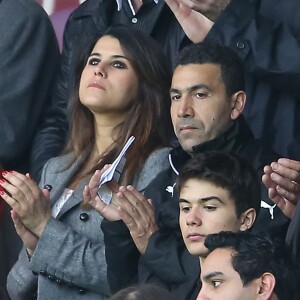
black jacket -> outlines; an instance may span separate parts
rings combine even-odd
[[[291,252],[296,258],[299,263],[300,259],[300,201],[298,200],[295,213],[291,221],[287,232],[286,239],[286,243]]]
[[[165,286],[181,299],[192,300],[197,294],[199,287],[199,259],[189,254],[184,245],[181,235],[178,221],[179,213],[178,196],[174,188],[178,173],[183,165],[191,157],[179,146],[170,152],[170,168],[159,175],[148,187],[145,192],[145,196],[151,199],[155,208],[156,220],[160,230],[152,235],[145,253],[140,257],[129,235],[125,228],[118,232],[125,225],[120,222],[105,222],[102,226],[108,248],[106,253],[109,283],[113,291],[121,289],[119,273],[121,275],[122,287],[126,286],[126,280],[132,281],[133,276],[137,269],[137,262],[139,262],[138,282],[150,282]],[[243,117],[240,117],[228,131],[216,139],[194,147],[194,152],[200,152],[212,150],[228,151],[236,153],[245,158],[253,165],[260,178],[263,171],[263,167],[279,157],[273,152],[265,151],[253,136]],[[273,211],[262,207],[254,230],[268,231],[280,236],[285,236],[286,228],[288,221],[277,207]],[[268,198],[266,188],[262,185],[262,201],[272,206],[272,201]],[[126,277],[126,272],[131,275]]]

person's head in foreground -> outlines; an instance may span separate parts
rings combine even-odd
[[[188,250],[192,255],[199,256],[201,261],[206,257],[208,251],[204,244],[206,236],[213,233],[217,233],[221,231],[245,231],[251,228],[254,222],[260,206],[260,184],[255,171],[251,165],[237,155],[218,151],[201,153],[196,155],[186,163],[179,175],[178,182],[180,214],[179,221],[183,239]]]
[[[262,233],[257,234],[241,232],[237,233],[229,232],[222,232],[222,233],[210,235],[206,238],[205,244],[209,251],[209,253],[202,265],[201,272],[202,288],[196,300],[288,300],[299,299],[299,294],[297,293],[299,280],[299,270],[296,266],[291,257],[285,250],[283,243],[276,242],[266,235]]]
[[[113,300],[176,300],[173,295],[171,295],[168,291],[161,287],[150,284],[142,284],[140,285],[136,285],[125,288],[121,290],[111,297],[108,299]]]
[[[204,42],[186,47],[180,54],[173,74],[170,92],[171,102],[171,115],[174,131],[183,149],[192,155],[194,151],[193,147],[211,140],[215,139],[228,130],[231,126],[238,118],[244,109],[246,101],[246,95],[244,91],[244,71],[242,62],[236,53],[230,48],[209,42]]]

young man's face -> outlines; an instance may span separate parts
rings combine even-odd
[[[182,234],[185,244],[189,252],[193,255],[199,256],[205,258],[208,252],[204,244],[205,239],[208,234],[218,233],[222,231],[231,231],[236,232],[240,230],[241,224],[241,217],[237,218],[234,200],[230,198],[228,191],[207,181],[193,179],[189,179],[184,184],[180,193],[180,216],[179,220]]]
[[[219,248],[211,252],[202,263],[201,268],[201,273],[202,287],[200,292],[196,300],[255,300],[259,299],[257,294],[259,290],[259,278],[252,281],[245,286],[243,286],[240,276],[232,267],[232,258],[233,250],[224,248]]]

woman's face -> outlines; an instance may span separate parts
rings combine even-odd
[[[104,36],[98,40],[92,51],[82,72],[80,81],[79,94],[80,100],[82,104],[91,110],[94,115],[107,115],[117,121],[123,121],[127,111],[137,95],[138,85],[138,79],[132,66],[128,58],[122,49],[118,39],[110,36]]]

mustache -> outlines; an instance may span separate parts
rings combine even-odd
[[[181,118],[183,119],[179,119],[179,120],[176,124],[176,128],[180,128],[185,126],[196,127],[194,128],[204,129],[205,127],[204,123],[198,120],[197,121],[189,118]]]

